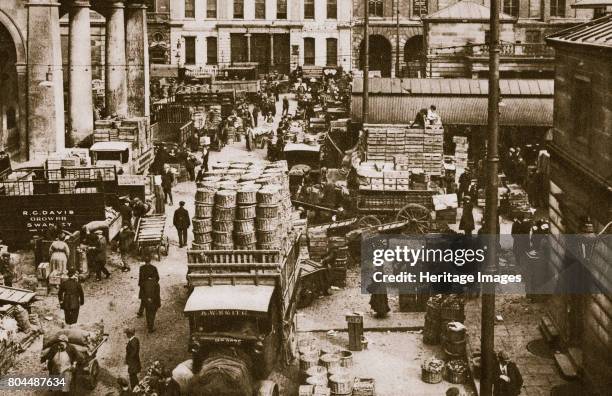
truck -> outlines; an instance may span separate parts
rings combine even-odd
[[[286,248],[277,250],[188,250],[187,284],[190,294],[184,309],[189,324],[192,361],[190,366],[193,371],[192,386],[197,386],[200,395],[269,396],[279,396],[279,386],[267,378],[281,363],[290,364],[296,356],[296,325],[295,316],[300,276],[298,263],[299,249],[299,235],[293,235],[286,243]],[[182,393],[189,394],[189,385],[182,385]]]

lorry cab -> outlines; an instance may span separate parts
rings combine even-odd
[[[98,142],[93,144],[90,148],[90,155],[92,160],[92,164],[96,166],[115,166],[118,171],[121,170],[126,173],[133,173],[132,145],[128,142],[114,141],[110,141],[106,142]]]

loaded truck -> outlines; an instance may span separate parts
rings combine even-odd
[[[184,312],[188,319],[190,334],[189,350],[192,354],[192,359],[179,365],[173,372],[173,377],[180,385],[182,394],[195,394],[215,396],[276,396],[280,395],[278,385],[269,379],[269,375],[282,363],[289,365],[296,356],[296,327],[295,316],[299,282],[299,268],[297,263],[299,254],[299,236],[293,235],[281,250],[188,250],[188,263],[187,282],[189,293]]]

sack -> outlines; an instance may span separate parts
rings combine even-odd
[[[88,331],[77,328],[69,328],[67,329],[62,329],[51,335],[45,334],[43,338],[43,350],[57,343],[60,335],[64,335],[68,337],[68,341],[70,344],[83,346],[87,348],[90,332]]]

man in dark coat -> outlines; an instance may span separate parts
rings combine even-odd
[[[471,173],[469,169],[470,168],[466,168],[464,172],[460,175],[458,180],[459,184],[457,192],[457,195],[458,203],[461,207],[461,205],[463,201],[462,199],[463,195],[468,193],[468,191],[471,181]]]
[[[172,186],[174,179],[171,168],[168,168],[163,171],[161,184],[166,202],[173,206]]]
[[[68,279],[65,280],[59,285],[58,296],[60,306],[64,311],[66,324],[73,324],[77,322],[79,313],[80,306],[84,304],[84,293],[81,285],[74,271],[68,271]]]
[[[255,127],[259,126],[258,125],[258,120],[260,112],[260,110],[258,106],[256,104],[253,108],[252,112],[253,122]]]
[[[95,239],[94,252],[94,264],[96,275],[96,280],[99,281],[101,280],[101,274],[104,273],[107,280],[110,276],[109,272],[105,267],[107,259],[107,242],[105,237],[102,231],[96,231],[94,241]]]
[[[119,233],[119,249],[122,263],[123,267],[121,271],[126,272],[130,270],[128,259],[129,259],[129,255],[134,239],[135,232],[130,228],[132,226],[123,226]]]
[[[288,115],[289,111],[289,100],[287,96],[284,96],[282,102],[282,114],[283,116]]]
[[[150,256],[145,259],[145,264],[142,265],[139,270],[139,279],[138,284],[140,289],[139,292],[139,298],[141,301],[140,307],[137,316],[141,317],[145,308],[144,299],[144,291],[143,287],[146,279],[147,280],[151,279],[159,283],[159,274],[157,269],[150,261]]]
[[[187,235],[187,231],[190,226],[190,219],[188,211],[184,208],[185,202],[181,201],[179,204],[179,208],[175,211],[173,219],[173,224],[177,229],[179,240],[179,247],[184,247],[187,243],[188,236]]]
[[[132,328],[126,328],[125,333],[128,338],[128,342],[126,346],[126,350],[125,363],[128,367],[129,380],[131,390],[139,383],[138,374],[141,370],[140,351],[140,344],[138,339],[135,335],[135,330]]]
[[[122,217],[122,225],[125,226],[132,226],[132,220],[133,210],[128,199],[125,199],[121,205],[119,209],[119,211]]]
[[[494,396],[518,396],[521,392],[521,388],[523,384],[523,380],[519,370],[515,363],[510,360],[508,354],[504,351],[498,352],[497,363],[494,367],[495,371],[494,378]]]
[[[159,280],[152,277],[148,277],[142,281],[141,291],[142,293],[142,305],[144,305],[145,314],[148,332],[152,334],[155,330],[154,325],[156,313],[161,304]]]
[[[463,199],[463,210],[459,225],[459,229],[464,231],[466,236],[472,235],[472,233],[475,228],[475,224],[473,214],[473,204],[469,196],[465,196]]]

